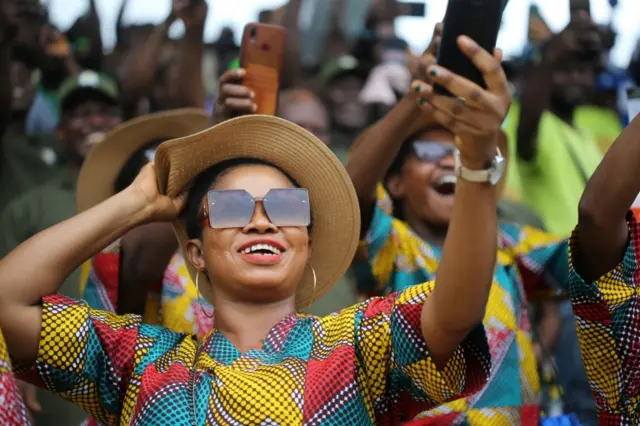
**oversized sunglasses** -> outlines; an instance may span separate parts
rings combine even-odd
[[[212,190],[208,192],[206,205],[204,211],[205,219],[210,227],[215,229],[234,228],[242,228],[248,225],[253,217],[257,203],[262,203],[263,208],[271,223],[278,227],[306,227],[310,225],[311,218],[309,197],[306,189],[296,188],[283,188],[281,189],[272,189],[263,197],[254,197],[245,190]]]
[[[454,145],[433,141],[414,141],[413,144],[414,151],[417,157],[422,161],[437,162],[449,156],[453,156],[457,149]]]

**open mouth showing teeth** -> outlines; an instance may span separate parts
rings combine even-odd
[[[273,246],[266,244],[255,244],[240,251],[240,253],[245,254],[250,254],[267,255],[276,256],[281,254],[282,252],[281,250]]]
[[[452,175],[447,175],[438,179],[435,184],[434,188],[439,194],[448,196],[453,195],[455,191],[456,181],[456,176]]]

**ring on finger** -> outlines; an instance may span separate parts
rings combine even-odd
[[[458,102],[464,105],[466,105],[466,101],[467,102],[465,98],[461,96],[457,96],[456,99]]]

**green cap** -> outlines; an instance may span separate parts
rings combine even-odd
[[[338,77],[348,74],[357,74],[366,77],[367,71],[355,57],[348,55],[343,55],[330,62],[322,68],[318,75],[316,83],[317,83],[319,89],[323,89],[332,81]]]
[[[81,72],[75,76],[69,78],[63,82],[58,91],[58,99],[60,111],[63,111],[69,107],[68,103],[77,94],[83,92],[95,92],[101,94],[114,103],[118,103],[119,97],[119,91],[116,82],[106,75],[92,71],[87,70]]]

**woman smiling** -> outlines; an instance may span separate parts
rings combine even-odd
[[[481,389],[489,372],[490,358],[482,321],[496,258],[496,189],[489,183],[460,182],[457,187],[453,218],[436,284],[430,282],[384,298],[372,299],[323,318],[298,313],[330,289],[349,267],[357,246],[360,229],[358,202],[347,173],[323,142],[296,125],[275,117],[251,116],[229,120],[203,132],[161,144],[156,153],[155,164],[146,166],[130,187],[77,216],[34,236],[0,262],[0,324],[13,357],[25,367],[34,364],[29,380],[78,404],[104,424],[245,425],[392,424],[411,419],[416,413]],[[203,339],[144,324],[138,316],[119,316],[89,308],[86,303],[54,294],[68,272],[135,226],[155,221],[172,221],[191,274],[200,292],[215,308],[215,329]],[[496,134],[476,135],[461,146],[461,159],[468,168],[480,168],[496,155]],[[472,273],[459,266],[473,263]]]

